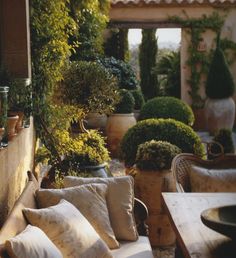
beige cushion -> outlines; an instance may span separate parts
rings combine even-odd
[[[28,225],[25,230],[16,236],[6,241],[6,244],[5,244],[7,252],[9,256],[15,258],[15,257],[22,258],[30,257],[31,258],[64,258],[59,250],[52,242],[42,230],[34,226]]]
[[[57,204],[62,199],[64,199],[71,203],[77,208],[78,208],[83,215],[90,223],[101,237],[111,249],[118,248],[119,244],[115,237],[113,230],[110,223],[109,215],[106,202],[107,186],[106,184],[89,184],[87,185],[74,187],[62,189],[41,189],[36,192],[36,198],[39,208],[45,208]]]
[[[87,220],[74,205],[65,200],[61,200],[59,204],[42,209],[31,209],[27,208],[23,209],[24,214],[29,222],[34,225],[41,228],[60,250],[62,253],[64,258],[86,258],[90,257],[97,258],[108,258],[112,257],[109,249],[103,240],[99,236],[91,225]]]
[[[138,240],[134,242],[121,242],[120,244],[120,248],[115,250],[112,250],[112,254],[114,258],[123,258],[127,257],[132,258],[130,257],[137,258],[151,258],[155,257],[153,255],[152,250],[148,237],[140,236]]]
[[[108,188],[107,199],[107,204],[110,216],[111,225],[114,231],[116,238],[120,240],[135,241],[138,239],[138,235],[135,222],[133,213],[134,199],[134,181],[131,176],[127,176],[107,178],[82,178],[69,176],[64,178],[64,186],[67,187],[86,184],[93,183],[102,183],[107,184]]]
[[[192,166],[191,169],[190,173],[190,177],[191,191],[194,192],[236,192],[236,169],[209,169],[196,166]]]

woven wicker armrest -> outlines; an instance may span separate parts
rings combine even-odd
[[[189,174],[192,165],[194,165],[210,169],[219,169],[236,168],[236,155],[232,154],[228,154],[222,155],[212,160],[205,160],[200,157],[193,154],[185,153],[183,153],[178,155],[173,159],[171,168],[173,172],[176,181],[177,187],[177,191],[182,192],[191,192],[191,187],[190,183]]]

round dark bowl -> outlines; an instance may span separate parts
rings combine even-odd
[[[201,219],[204,224],[208,227],[224,235],[229,237],[234,240],[236,240],[236,205],[233,205],[229,206],[224,206],[213,208],[208,209],[203,211],[201,214]]]

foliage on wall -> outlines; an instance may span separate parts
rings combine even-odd
[[[74,50],[71,57],[72,60],[87,60],[96,57],[96,55],[103,52],[103,31],[105,28],[108,21],[108,17],[109,5],[110,1],[106,0],[80,0],[82,1],[74,0],[70,0],[70,14],[73,19],[78,27],[78,33],[70,37],[70,42],[73,46]],[[74,45],[75,41],[78,44]]]
[[[225,15],[221,15],[217,12],[213,12],[210,16],[204,15],[200,19],[186,17],[185,19],[175,16],[170,18],[170,22],[178,24],[182,27],[186,28],[187,33],[191,36],[191,43],[188,48],[189,60],[188,58],[187,64],[190,68],[191,72],[191,76],[188,82],[191,88],[189,92],[192,99],[192,108],[200,108],[204,106],[204,100],[201,96],[199,92],[200,86],[200,81],[203,75],[207,75],[211,58],[212,58],[212,50],[210,53],[205,51],[199,51],[198,47],[202,39],[202,34],[208,29],[212,30],[216,35],[219,34],[224,23]],[[222,39],[222,49],[225,50],[229,49],[233,50],[236,54],[236,44],[228,39]],[[233,60],[232,58],[231,64]]]
[[[146,100],[154,97],[157,96],[158,92],[158,83],[157,76],[156,74],[152,72],[152,70],[156,65],[156,58],[158,49],[157,48],[156,29],[143,29],[142,32],[142,41],[140,45],[139,59],[140,71],[140,80],[141,78],[140,84],[143,94]]]

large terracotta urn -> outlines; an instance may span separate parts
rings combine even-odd
[[[210,134],[215,134],[218,130],[223,128],[232,129],[234,124],[235,114],[235,104],[234,100],[230,97],[229,98],[219,99],[212,99],[208,98],[205,105],[205,110],[207,126],[207,130],[208,130]]]
[[[113,114],[108,117],[106,128],[106,134],[107,138],[108,148],[111,153],[111,156],[115,158],[116,157],[118,157],[119,151],[119,145],[123,137],[129,128],[130,128],[136,124],[136,120],[133,113],[128,113],[130,114]]]
[[[149,234],[149,239],[152,246],[166,247],[174,244],[176,239],[175,234],[172,228],[161,197],[162,192],[176,192],[176,186],[172,171],[168,169],[164,170],[144,170],[136,169],[137,172],[134,177],[134,182],[135,196],[146,204],[149,212],[148,218],[146,222],[148,226]]]

